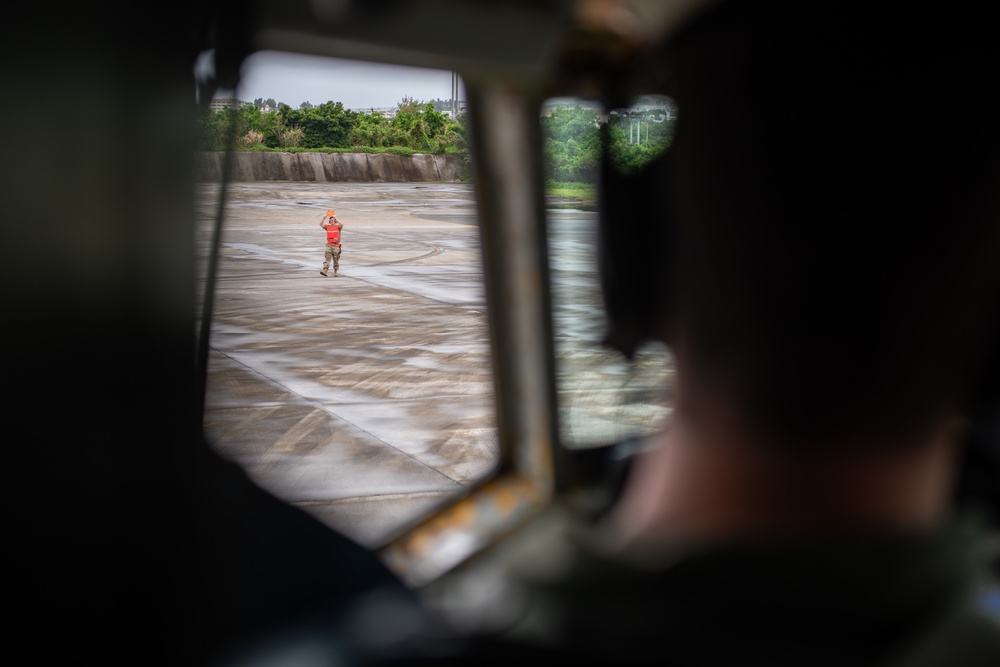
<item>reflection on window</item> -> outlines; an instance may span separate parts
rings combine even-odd
[[[661,427],[670,410],[667,397],[672,371],[672,358],[664,346],[651,344],[639,350],[631,362],[616,351],[603,346],[602,340],[607,331],[597,268],[596,242],[597,226],[596,190],[601,153],[600,128],[608,124],[608,154],[614,165],[625,172],[638,170],[669,146],[675,113],[669,99],[653,96],[639,99],[632,108],[607,112],[594,104],[574,99],[549,100],[541,109],[547,171],[547,229],[550,263],[556,380],[561,442],[569,448],[596,447],[647,435]]]
[[[611,110],[606,119],[609,129],[609,139],[608,150],[610,162],[623,173],[634,173],[641,170],[645,165],[668,149],[674,133],[674,126],[677,116],[675,106],[669,97],[654,95],[648,95],[637,98],[629,108]]]
[[[457,100],[416,100],[400,89],[396,109],[356,111],[334,100],[291,108],[260,98],[241,114],[222,109],[240,122],[231,182],[227,184],[212,313],[204,429],[213,447],[243,468],[260,486],[373,549],[487,476],[497,462],[493,385],[477,214],[472,184],[463,179],[464,123]],[[203,286],[220,188],[222,153],[207,149],[199,154],[199,253]],[[339,274],[322,275],[327,234],[319,224],[331,208],[343,224]],[[390,150],[402,125],[420,121],[441,134],[421,137],[420,156]],[[256,143],[296,141],[300,151],[254,151]],[[440,72],[442,99],[457,88],[450,72]],[[331,61],[329,73],[332,95],[343,62]],[[379,79],[387,67],[373,64],[366,70],[369,83]],[[339,122],[305,122],[314,116]],[[316,58],[308,58],[309,71],[316,72]],[[227,135],[219,130],[206,139]]]

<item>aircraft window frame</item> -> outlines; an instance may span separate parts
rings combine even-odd
[[[473,146],[478,146],[475,177],[484,260],[491,343],[493,349],[501,464],[494,475],[378,552],[385,563],[411,585],[420,587],[433,581],[506,536],[549,504],[555,494],[559,469],[565,465],[558,445],[546,249],[544,238],[544,194],[541,176],[541,144],[538,120],[539,99],[521,88],[495,83],[480,86],[467,80]]]
[[[500,466],[467,491],[413,523],[375,552],[388,567],[414,588],[428,584],[513,530],[547,505],[554,494],[558,453],[550,338],[544,230],[544,196],[540,174],[540,142],[538,134],[538,99],[517,86],[467,84],[468,114],[473,115],[470,142],[485,147],[475,164],[479,172],[474,180],[479,217],[496,399],[496,422],[500,451]],[[225,152],[202,301],[197,357],[203,378],[208,370],[208,342],[214,305],[219,249],[225,217],[232,151]],[[202,381],[199,421],[204,422],[205,388]]]

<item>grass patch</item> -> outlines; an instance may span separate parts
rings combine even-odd
[[[597,202],[597,184],[581,182],[564,182],[548,181],[546,184],[546,193],[548,196],[573,199],[588,205],[595,205]]]

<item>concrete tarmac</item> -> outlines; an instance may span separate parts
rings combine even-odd
[[[267,183],[231,183],[227,190],[210,337],[205,432],[216,451],[239,464],[261,486],[367,547],[377,548],[433,508],[488,474],[497,461],[493,390],[479,240],[472,187],[466,184],[348,183]],[[199,185],[198,258],[202,292],[220,191],[217,184]],[[344,223],[340,277],[320,276],[326,235],[318,223],[330,207]]]
[[[454,183],[359,183],[246,182],[228,185],[216,281],[210,343],[205,430],[215,450],[239,464],[261,486],[367,547],[376,548],[489,474],[498,460],[493,384],[481,252],[472,185]],[[670,363],[663,349],[644,350],[632,363],[600,345],[604,330],[593,239],[595,212],[551,209],[548,213],[561,440],[568,447],[597,446],[646,433],[669,413],[662,400]],[[198,254],[204,279],[219,194],[219,184],[202,184],[199,190]],[[318,225],[330,207],[344,223],[340,277],[321,276],[326,234]]]

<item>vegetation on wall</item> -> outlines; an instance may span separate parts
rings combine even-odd
[[[222,151],[230,148],[227,141],[230,131],[234,139],[233,149],[262,151],[299,149],[331,152],[340,149],[376,149],[402,148],[423,153],[459,155],[466,150],[464,116],[454,120],[436,109],[434,103],[404,98],[390,119],[375,111],[364,113],[346,109],[341,102],[330,101],[317,105],[304,103],[296,110],[285,104],[277,104],[273,111],[266,110],[274,100],[254,102],[237,109],[206,110],[198,117],[199,149],[207,151]]]
[[[367,113],[346,109],[342,103],[330,101],[316,106],[305,102],[297,109],[269,100],[258,99],[237,109],[206,110],[198,118],[200,149],[207,151],[227,151],[232,136],[232,149],[246,151],[395,153],[401,155],[424,153],[457,156],[462,162],[463,181],[470,179],[470,163],[465,114],[453,119],[439,109],[449,106],[441,100],[423,102],[404,96],[391,118],[373,109]],[[646,105],[641,109],[619,110],[606,114],[587,106],[562,106],[552,109],[541,117],[547,192],[582,199],[594,200],[602,155],[602,129],[606,136],[608,157],[615,166],[624,171],[637,171],[669,146],[673,131],[674,113],[668,101],[661,107]]]
[[[469,180],[469,158],[464,114],[454,119],[438,110],[441,101],[422,102],[405,96],[390,119],[373,109],[368,113],[346,109],[341,102],[330,101],[316,106],[305,102],[297,109],[269,100],[258,99],[239,108],[203,111],[198,118],[199,149],[205,151],[222,151],[226,150],[300,152],[304,151],[386,153],[405,155],[424,153],[455,156],[461,160],[463,180]]]
[[[616,110],[606,114],[600,110],[587,106],[558,106],[541,118],[544,141],[545,174],[548,194],[594,201],[602,156],[602,141],[606,141],[608,158],[615,167],[626,173],[635,173],[669,147],[673,132],[675,113],[670,102],[664,98],[661,106],[646,104],[640,108]]]

